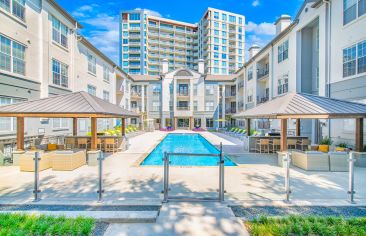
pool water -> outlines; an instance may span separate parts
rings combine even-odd
[[[147,166],[152,166],[163,165],[163,160],[164,152],[173,153],[184,153],[207,154],[219,154],[219,150],[199,134],[168,134],[158,145],[146,158],[140,165]],[[218,166],[217,162],[219,161],[219,157],[207,156],[169,156],[171,166]],[[225,157],[225,166],[236,166],[236,164],[232,161],[229,158]]]

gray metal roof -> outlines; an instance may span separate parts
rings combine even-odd
[[[0,116],[16,116],[33,117],[31,116],[40,117],[83,117],[85,114],[85,117],[138,117],[139,115],[133,112],[124,109],[116,105],[82,91],[62,95],[54,96],[46,98],[28,101],[4,106],[0,106]]]
[[[288,93],[288,94],[278,97],[268,102],[259,105],[253,108],[235,115],[232,117],[241,118],[317,118],[357,118],[366,117],[366,104],[357,103],[309,94],[301,93]]]

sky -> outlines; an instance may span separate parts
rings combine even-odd
[[[289,15],[294,18],[304,0],[118,0],[58,0],[58,3],[80,22],[84,27],[81,32],[90,42],[119,65],[118,57],[119,43],[119,13],[123,10],[130,10],[138,8],[150,10],[154,14],[166,18],[192,23],[198,22],[208,7],[212,7],[231,12],[244,15],[246,24],[246,50],[253,44],[263,46],[273,38],[275,33],[275,28],[273,24],[280,15],[285,14]]]

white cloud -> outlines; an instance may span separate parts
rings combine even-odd
[[[92,13],[94,9],[98,8],[100,6],[97,4],[92,4],[88,5],[85,5],[81,6],[72,12],[72,14],[74,17],[78,17],[83,18],[87,17]]]
[[[272,23],[264,22],[257,24],[251,21],[250,20],[246,26],[246,32],[250,32],[259,35],[274,35],[275,33],[275,25]]]
[[[252,6],[255,7],[259,6],[260,4],[259,0],[255,0],[252,2]]]
[[[148,15],[160,17],[163,16],[158,12],[153,10],[140,8],[135,8],[135,10],[142,10],[146,11]]]

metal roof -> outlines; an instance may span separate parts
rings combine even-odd
[[[257,106],[253,108],[235,115],[232,117],[241,118],[274,118],[272,119],[281,118],[325,118],[323,119],[332,118],[359,118],[366,117],[366,104],[364,104],[325,97],[303,93],[288,93],[288,94],[278,97],[270,101]]]
[[[139,115],[133,112],[124,109],[116,105],[91,95],[83,91],[62,95],[54,96],[46,98],[28,101],[4,106],[0,106],[0,116],[27,117],[99,117],[104,118],[121,117],[138,117]]]

